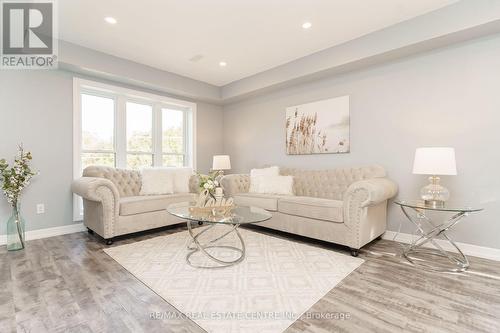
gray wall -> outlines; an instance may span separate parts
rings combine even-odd
[[[72,224],[72,196],[70,190],[72,178],[72,149],[73,145],[72,126],[73,73],[63,71],[0,71],[0,158],[11,160],[15,154],[18,142],[23,142],[26,149],[33,153],[33,167],[41,172],[23,194],[22,207],[23,214],[27,222],[27,230],[33,230]],[[197,136],[198,143],[197,154],[198,170],[205,172],[210,168],[212,155],[222,153],[223,144],[222,137],[222,121],[223,115],[221,107],[205,103],[198,103]],[[5,223],[10,213],[9,206],[2,196],[0,200],[0,234],[5,234]],[[36,203],[45,203],[46,214],[36,215]]]
[[[224,152],[231,155],[234,172],[248,172],[250,168],[271,164],[316,169],[377,164],[384,166],[390,177],[400,185],[400,198],[412,198],[417,195],[420,187],[426,183],[426,177],[411,174],[415,148],[422,146],[454,146],[456,150],[459,175],[454,177],[443,177],[443,181],[450,189],[454,200],[462,200],[466,203],[481,203],[486,209],[483,213],[472,216],[457,226],[453,233],[458,241],[500,249],[500,224],[498,220],[500,213],[500,179],[498,171],[500,163],[500,131],[500,35],[473,41],[337,77],[300,85],[224,107]],[[351,109],[351,153],[301,156],[286,156],[285,151],[285,107],[343,95],[350,95]],[[391,203],[389,213],[389,230],[396,230],[402,220],[404,232],[412,232],[397,207]]]
[[[444,178],[454,198],[468,202],[481,202],[486,211],[463,222],[454,232],[457,240],[478,245],[500,248],[500,225],[496,218],[500,213],[500,179],[498,175],[500,134],[497,129],[500,123],[500,36],[497,35],[349,74],[295,86],[224,107],[198,102],[197,156],[198,170],[203,171],[209,170],[212,155],[224,152],[231,155],[234,172],[247,172],[250,168],[270,164],[310,168],[326,168],[377,163],[386,167],[390,177],[399,183],[401,198],[414,197],[425,181],[425,177],[411,174],[414,149],[420,146],[443,145],[456,147],[459,176]],[[72,198],[69,187],[72,180],[72,73],[63,71],[0,71],[0,157],[10,158],[15,154],[17,143],[22,142],[34,155],[34,165],[41,173],[26,191],[23,200],[23,211],[28,223],[28,230],[72,224]],[[284,107],[346,94],[351,95],[351,153],[342,155],[286,156],[284,148]],[[5,222],[10,212],[8,204],[2,197],[0,201],[0,234],[5,233]],[[403,217],[392,203],[389,214],[390,230],[396,230]],[[35,203],[46,203],[46,213],[40,216],[35,213]],[[403,231],[411,232],[407,225],[403,223]]]

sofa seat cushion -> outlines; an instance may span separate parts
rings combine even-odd
[[[295,196],[293,197],[281,198],[278,202],[278,211],[282,213],[292,215],[315,219],[318,219],[332,222],[343,223],[343,201],[303,196]]]
[[[250,193],[239,193],[233,196],[235,205],[244,206],[252,206],[262,208],[269,211],[278,211],[278,200],[288,196],[276,195],[272,194]]]
[[[120,206],[119,213],[121,216],[125,216],[157,211],[165,210],[169,204],[189,201],[193,201],[195,199],[195,195],[190,193],[176,193],[178,194],[159,195],[137,196],[124,197],[120,199]]]

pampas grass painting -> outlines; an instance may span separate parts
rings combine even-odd
[[[350,129],[349,96],[343,96],[335,98],[304,104],[286,108],[286,148],[287,154],[295,155],[310,154],[337,153],[348,153],[350,149],[349,133]]]

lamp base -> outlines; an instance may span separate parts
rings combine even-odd
[[[424,204],[432,208],[443,208],[445,205],[445,201],[431,200],[424,200]]]
[[[436,176],[430,176],[429,179],[430,184],[423,187],[420,192],[421,197],[424,201],[426,205],[433,207],[443,207],[450,196],[450,193],[448,189],[439,184],[440,178]]]

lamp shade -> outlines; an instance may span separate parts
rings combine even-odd
[[[426,147],[422,148],[416,148],[413,170],[413,174],[442,175],[457,175],[455,152],[454,148],[448,147]]]
[[[229,155],[216,155],[214,156],[213,157],[213,164],[212,169],[215,170],[227,170],[231,169],[230,159]]]

